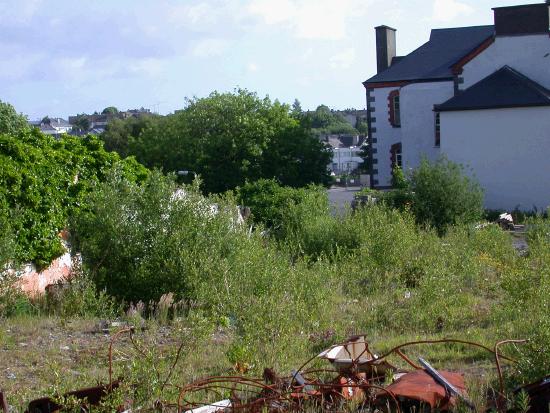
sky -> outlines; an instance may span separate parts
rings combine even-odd
[[[543,2],[541,0],[169,0],[0,0],[0,100],[9,102],[33,121],[47,115],[65,117],[79,113],[93,113],[111,105],[123,110],[144,107],[165,114],[184,107],[187,97],[205,97],[215,90],[223,92],[244,88],[290,104],[297,98],[305,109],[313,109],[322,103],[336,109],[365,108],[365,93],[361,82],[375,74],[376,66],[374,27],[383,24],[397,28],[397,55],[405,55],[427,41],[432,28],[493,24],[492,7]]]

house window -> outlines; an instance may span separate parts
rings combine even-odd
[[[390,93],[388,98],[389,110],[389,120],[390,124],[394,127],[401,127],[400,112],[400,101],[399,90],[395,90]]]
[[[392,171],[396,166],[401,167],[402,167],[402,145],[401,143],[398,143],[391,145],[390,151],[391,157],[391,163]]]
[[[439,112],[435,112],[435,147],[440,147],[440,114]]]

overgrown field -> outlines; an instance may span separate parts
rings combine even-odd
[[[204,376],[239,372],[260,377],[265,366],[286,373],[323,349],[353,334],[364,333],[378,353],[404,341],[428,338],[460,338],[490,345],[505,338],[527,338],[529,344],[505,347],[505,352],[519,361],[505,370],[509,386],[542,377],[550,365],[550,221],[541,217],[528,221],[528,253],[521,255],[513,248],[510,235],[496,226],[454,225],[442,233],[418,224],[412,213],[376,204],[339,216],[331,215],[324,189],[283,189],[264,181],[260,193],[250,186],[223,196],[204,198],[195,186],[187,186],[182,193],[174,180],[153,172],[142,185],[130,182],[116,172],[92,191],[84,207],[72,219],[73,246],[82,252],[83,268],[60,295],[32,302],[10,290],[5,280],[0,297],[0,311],[4,316],[0,330],[0,385],[8,394],[11,403],[18,406],[32,398],[108,381],[107,353],[110,336],[98,327],[99,320],[121,320],[135,326],[139,351],[124,336],[114,348],[114,375],[127,378],[116,398],[131,398],[137,406],[152,406],[156,400],[175,400],[176,386]],[[461,370],[467,374],[473,399],[482,406],[486,390],[495,386],[491,355],[456,343],[413,348],[408,355],[421,355],[437,367]],[[237,224],[234,205],[245,200],[252,206],[253,218],[244,225]],[[180,342],[184,344],[176,366],[172,367]]]

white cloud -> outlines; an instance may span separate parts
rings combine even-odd
[[[467,15],[471,14],[474,10],[470,5],[461,2],[457,0],[434,0],[433,6],[433,10],[432,19],[436,21],[444,22],[448,22],[463,14]]]
[[[151,77],[157,76],[161,74],[166,66],[166,62],[164,60],[153,58],[148,58],[146,59],[139,60],[130,66],[131,71],[137,74],[142,74]]]
[[[268,25],[281,25],[290,30],[295,37],[306,39],[340,40],[347,36],[347,27],[351,24],[351,20],[364,14],[370,1],[366,0],[341,0],[337,2],[333,0],[249,0],[246,10],[251,16],[258,18]]]
[[[351,67],[354,63],[356,59],[356,52],[354,48],[349,48],[333,56],[329,60],[330,65],[332,68],[345,69]]]
[[[247,66],[247,70],[249,73],[253,73],[258,71],[259,70],[259,66],[255,63],[254,62],[250,62]]]
[[[191,53],[196,57],[204,58],[222,55],[224,53],[229,49],[230,44],[229,40],[212,38],[199,40],[192,48]]]
[[[217,14],[211,4],[207,2],[202,2],[190,5],[178,5],[169,10],[169,22],[180,27],[197,27],[209,25],[215,22]]]

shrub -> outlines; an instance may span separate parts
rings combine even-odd
[[[148,171],[132,159],[121,161],[117,154],[105,152],[101,142],[96,137],[90,136],[80,138],[67,136],[57,139],[42,134],[36,130],[20,132],[17,136],[0,134],[0,205],[7,213],[15,237],[16,247],[16,258],[22,261],[34,261],[39,267],[48,265],[52,260],[64,252],[58,234],[66,225],[70,214],[85,206],[85,196],[94,186],[96,182],[103,181],[109,170],[116,165],[120,165],[129,179],[142,180]]]
[[[142,185],[127,180],[119,171],[114,171],[106,183],[98,186],[88,199],[90,208],[77,214],[71,224],[75,245],[82,252],[84,266],[88,269],[98,288],[127,301],[157,301],[164,293],[174,292],[178,299],[193,297],[195,278],[200,276],[202,268],[212,261],[233,254],[238,237],[232,235],[233,209],[215,205],[198,193],[198,187],[186,187],[182,190],[176,185],[174,176],[165,177],[159,171],[152,173]]]
[[[39,302],[41,310],[46,313],[59,316],[64,318],[83,317],[94,317],[111,318],[117,315],[118,308],[113,297],[107,295],[105,291],[98,291],[88,274],[81,269],[78,259],[73,259],[72,271],[68,280],[56,285],[57,289],[54,293],[48,294]]]
[[[410,179],[411,189],[414,193],[414,200],[412,209],[419,223],[435,227],[441,235],[449,226],[464,223],[474,222],[483,216],[483,193],[478,183],[464,174],[463,167],[442,157],[432,164],[426,159],[422,160],[420,166],[412,172]]]
[[[328,213],[328,200],[324,188],[313,186],[305,188],[294,188],[282,186],[275,180],[261,179],[252,183],[248,183],[237,189],[237,198],[240,203],[251,208],[252,217],[255,223],[260,224],[278,233],[282,236],[298,225],[304,213],[313,215],[320,214],[324,215]]]

